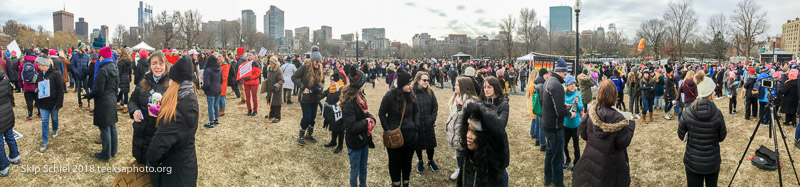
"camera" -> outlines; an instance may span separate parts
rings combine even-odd
[[[760,84],[762,87],[767,88],[771,90],[774,89],[775,81],[775,79],[771,78],[765,78],[761,80]]]

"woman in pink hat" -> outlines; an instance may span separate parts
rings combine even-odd
[[[797,114],[798,110],[798,87],[797,83],[798,71],[799,70],[793,69],[789,71],[788,79],[785,83],[783,88],[779,91],[779,95],[783,95],[783,99],[781,100],[782,104],[781,109],[780,107],[780,112],[786,114],[784,125],[796,125],[795,115]]]

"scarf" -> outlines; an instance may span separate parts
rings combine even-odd
[[[368,107],[363,95],[359,94],[356,98],[356,101],[360,108],[363,110],[364,114],[368,114]]]
[[[162,77],[163,79],[163,76],[159,77],[156,77],[154,74],[152,75],[156,83],[158,83],[159,82]]]
[[[113,63],[114,61],[114,59],[110,58],[106,58],[100,62],[95,64],[94,73],[93,82],[95,82],[97,77],[98,77],[98,74],[97,74],[101,66],[105,64],[110,62]],[[93,84],[93,91],[95,87],[96,89],[96,84]],[[114,64],[116,68],[116,64],[114,62]]]

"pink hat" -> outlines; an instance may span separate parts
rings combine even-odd
[[[140,58],[148,58],[148,52],[145,50],[140,50],[139,52]]]
[[[729,77],[731,78],[735,78],[736,75],[737,74],[732,71],[729,71]]]
[[[789,78],[792,79],[797,79],[798,74],[798,70],[794,69],[793,69],[789,71]]]
[[[57,50],[53,49],[50,49],[49,54],[51,56],[53,56],[57,55]]]
[[[16,56],[17,55],[16,51],[11,51],[12,56]]]
[[[112,56],[112,52],[110,47],[103,47],[98,53],[101,57],[106,58],[111,58]]]
[[[775,71],[777,72],[773,73],[773,77],[777,79],[779,79],[781,76],[781,72],[779,71]]]

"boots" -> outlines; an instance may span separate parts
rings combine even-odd
[[[118,110],[122,110],[122,106],[118,104],[116,108]]]
[[[330,142],[324,145],[324,147],[330,147],[337,146],[336,139],[337,141],[337,134],[332,134],[332,137]]]
[[[224,116],[225,114],[225,110],[224,109],[220,109],[220,113],[219,111],[220,115],[220,116]]]
[[[306,138],[307,139],[312,143],[316,143],[317,141],[315,137],[314,138],[313,133],[314,127],[312,126],[310,126],[307,131],[308,131],[308,135],[307,133]]]
[[[643,124],[648,124],[648,122],[646,116],[642,118],[641,119]]]
[[[305,133],[305,130],[300,130],[299,133],[298,140],[298,144],[302,146],[305,145],[305,141],[304,141],[303,137]]]
[[[653,121],[652,114],[654,113],[650,112],[652,113],[648,113],[649,122],[650,120],[652,122]]]
[[[338,136],[338,142],[339,142],[337,146],[334,150],[333,153],[338,153],[342,151],[344,143],[343,141],[344,137],[344,134],[342,133],[341,132]]]
[[[123,113],[128,113],[128,108],[129,107],[125,106],[123,108]]]

